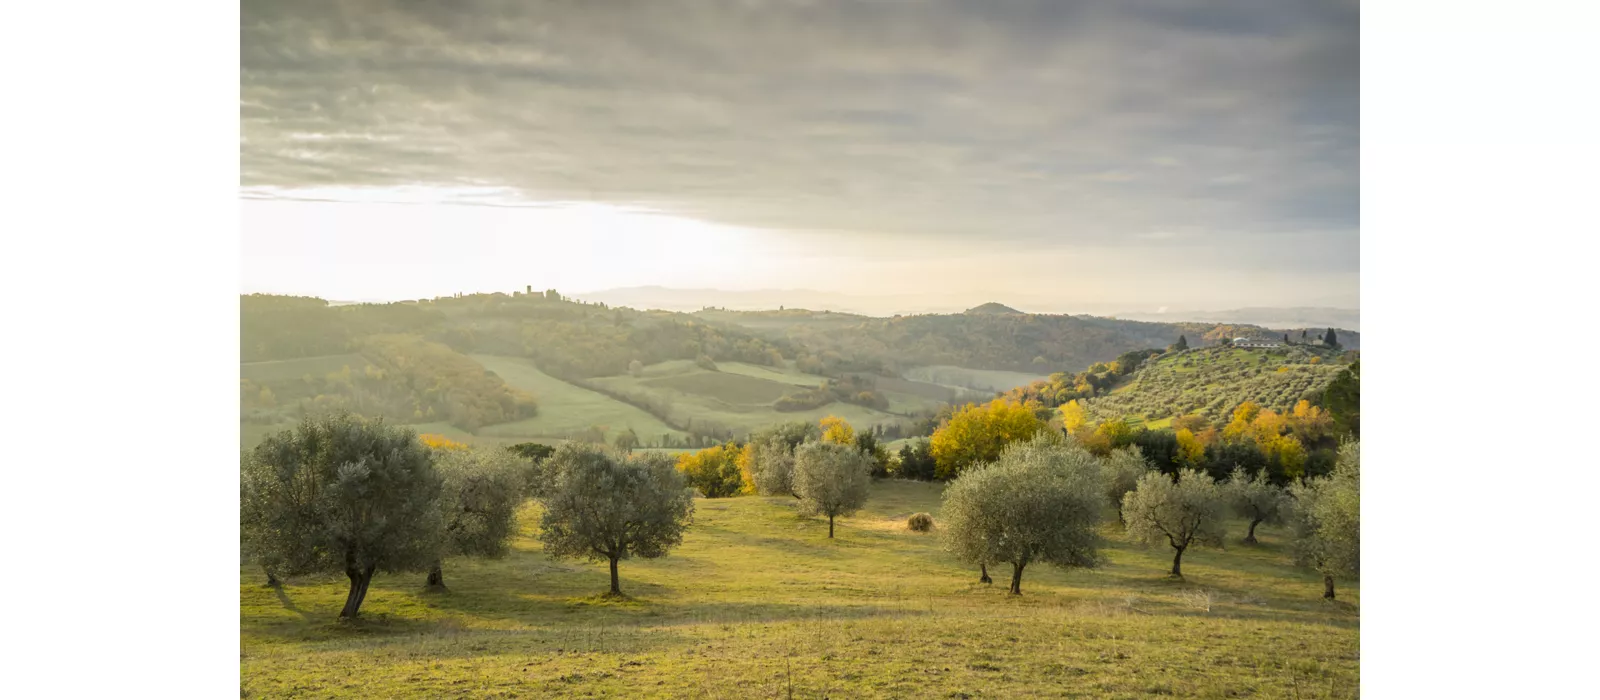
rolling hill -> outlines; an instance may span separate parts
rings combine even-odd
[[[647,446],[678,447],[731,438],[774,422],[840,415],[861,426],[884,426],[895,433],[928,418],[946,404],[977,401],[1065,370],[1076,371],[1132,351],[1164,348],[1183,335],[1196,349],[1185,355],[1168,355],[1112,392],[1094,399],[1094,411],[1160,418],[1187,410],[1207,411],[1247,393],[1270,402],[1325,386],[1329,370],[1286,358],[1285,377],[1260,377],[1262,366],[1220,362],[1200,350],[1227,337],[1299,337],[1299,333],[1225,324],[1140,322],[1085,316],[1027,314],[993,301],[959,313],[881,318],[822,310],[734,311],[707,309],[691,314],[577,303],[552,293],[470,295],[422,301],[334,306],[317,298],[241,295],[241,436],[246,445],[310,412],[344,409],[448,433],[493,441],[611,437],[631,428]],[[1359,333],[1339,331],[1346,347],[1359,347]]]
[[[1223,347],[1198,348],[1164,354],[1141,365],[1137,371],[1106,395],[1083,402],[1087,414],[1098,421],[1125,418],[1139,419],[1157,428],[1176,415],[1199,414],[1214,423],[1225,422],[1233,409],[1246,400],[1279,412],[1289,411],[1301,398],[1317,402],[1329,383],[1345,368],[1340,353],[1308,346],[1293,346],[1281,348],[1252,349]]]

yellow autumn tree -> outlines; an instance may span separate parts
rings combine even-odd
[[[684,476],[687,483],[708,498],[719,498],[737,495],[743,491],[745,482],[738,461],[743,451],[731,443],[727,445],[717,445],[694,452],[681,453],[678,459],[677,468]]]
[[[842,418],[832,415],[823,418],[819,423],[823,431],[821,441],[831,443],[849,445],[855,443],[855,432],[852,426]]]
[[[1276,459],[1282,466],[1285,475],[1291,479],[1297,479],[1304,474],[1304,467],[1307,457],[1307,453],[1301,442],[1291,435],[1279,435],[1261,443],[1262,452],[1272,459]]]
[[[1289,424],[1286,418],[1274,411],[1269,409],[1260,411],[1251,423],[1251,430],[1254,434],[1256,441],[1263,444],[1283,434],[1288,428]]]
[[[1012,442],[1029,439],[1046,427],[1045,422],[1039,419],[1032,409],[1022,404],[998,398],[986,404],[968,404],[953,415],[946,423],[936,430],[930,440],[930,448],[935,461],[935,477],[941,479],[951,479],[973,464],[996,460],[1004,447]]]
[[[753,467],[755,459],[755,443],[746,443],[738,454],[736,462],[740,475],[742,485],[740,494],[753,494],[758,493],[755,484]]]
[[[1253,437],[1252,423],[1260,412],[1260,406],[1250,401],[1245,401],[1236,408],[1232,415],[1232,419],[1228,425],[1224,427],[1222,434],[1225,439],[1231,441]]]
[[[1097,456],[1106,457],[1115,449],[1126,446],[1131,443],[1133,436],[1133,429],[1125,420],[1117,419],[1104,422],[1095,427],[1092,431],[1085,430],[1079,432],[1076,436],[1081,446]]]
[[[1062,420],[1062,427],[1069,432],[1075,432],[1084,425],[1087,419],[1084,409],[1075,399],[1059,407]]]
[[[1205,445],[1190,429],[1179,429],[1175,434],[1178,447],[1178,457],[1186,465],[1191,468],[1196,468],[1203,463],[1205,451]]]
[[[1312,404],[1307,400],[1302,399],[1297,403],[1292,412],[1291,426],[1294,432],[1304,440],[1313,442],[1320,439],[1328,433],[1332,425],[1331,417],[1328,412]]]

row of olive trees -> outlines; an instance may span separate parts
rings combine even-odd
[[[551,557],[582,556],[611,562],[611,593],[620,595],[617,562],[633,557],[657,558],[679,543],[692,514],[692,495],[669,457],[657,455],[630,456],[616,449],[570,443],[537,462],[510,450],[473,450],[456,444],[430,448],[407,429],[345,415],[305,421],[299,427],[269,437],[241,462],[241,545],[266,569],[271,584],[281,576],[343,572],[350,583],[341,618],[356,618],[376,572],[427,572],[427,588],[445,591],[442,561],[447,556],[502,556],[517,530],[516,510],[530,494],[544,504],[540,537]]]
[[[1175,551],[1170,575],[1182,578],[1181,556],[1193,545],[1221,545],[1226,514],[1230,509],[1250,522],[1245,541],[1254,544],[1257,525],[1293,520],[1297,560],[1324,575],[1325,597],[1334,598],[1334,578],[1359,576],[1359,442],[1343,445],[1336,469],[1329,478],[1308,480],[1287,492],[1237,470],[1229,481],[1219,484],[1204,473],[1184,469],[1175,480],[1148,467],[1136,447],[1116,451],[1103,459],[1049,431],[1006,447],[997,460],[970,468],[953,481],[944,494],[943,530],[946,547],[961,560],[980,566],[981,582],[988,582],[987,565],[1009,563],[1012,567],[1011,593],[1020,594],[1024,568],[1039,561],[1066,568],[1093,567],[1101,561],[1099,528],[1106,505],[1114,503],[1129,535],[1138,542],[1168,545]]]
[[[1175,551],[1171,574],[1182,578],[1181,559],[1190,546],[1218,546],[1222,545],[1224,518],[1228,509],[1250,522],[1244,542],[1254,544],[1258,524],[1289,522],[1293,528],[1293,544],[1297,562],[1324,575],[1325,598],[1335,598],[1334,579],[1359,577],[1359,479],[1360,441],[1350,441],[1341,446],[1333,472],[1327,477],[1310,479],[1292,485],[1287,492],[1236,469],[1229,481],[1219,484],[1203,472],[1182,469],[1175,480],[1155,472],[1141,477],[1135,489],[1122,497],[1128,533],[1134,538],[1152,544],[1166,543]]]

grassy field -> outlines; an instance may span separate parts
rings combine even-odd
[[[710,421],[740,434],[785,421],[816,421],[828,415],[838,415],[858,428],[878,424],[904,423],[905,419],[895,415],[851,404],[837,402],[806,411],[780,412],[771,406],[774,401],[805,386],[816,386],[824,381],[822,377],[786,370],[733,363],[723,363],[736,371],[725,371],[720,363],[718,371],[705,370],[688,361],[669,361],[644,367],[641,378],[628,375],[594,378],[597,384],[619,392],[642,392],[669,403],[676,414],[688,418]]]
[[[740,375],[769,380],[794,386],[810,388],[818,386],[824,382],[826,378],[816,375],[805,373],[789,367],[781,368],[737,362],[718,362],[717,366],[720,372]],[[785,361],[791,365],[792,361]]]
[[[1109,524],[1109,564],[1100,570],[1064,572],[1040,564],[1027,569],[1021,597],[1007,596],[1004,584],[978,585],[975,571],[948,558],[932,536],[905,531],[904,518],[916,510],[937,513],[941,485],[880,481],[863,513],[841,521],[837,539],[826,540],[826,521],[797,519],[792,498],[696,500],[695,522],[681,546],[665,559],[622,563],[622,586],[632,601],[603,601],[608,579],[604,564],[548,560],[535,539],[537,506],[529,504],[513,554],[501,560],[447,560],[444,571],[450,593],[424,594],[422,574],[382,575],[372,585],[358,624],[334,623],[347,586],[341,576],[291,581],[280,591],[265,587],[258,567],[240,567],[241,697],[907,697],[1206,697],[1345,698],[1359,695],[1359,590],[1342,583],[1338,603],[1323,602],[1319,578],[1291,567],[1278,529],[1262,528],[1260,547],[1234,545],[1244,526],[1236,525],[1228,549],[1192,551],[1184,559],[1187,582],[1166,579],[1170,550],[1133,547]]]
[[[1024,386],[1038,380],[1048,378],[1043,374],[1032,374],[999,370],[984,370],[944,365],[934,365],[909,369],[903,373],[906,379],[950,387],[972,389],[984,391],[1004,391],[1020,386]]]
[[[478,432],[486,437],[564,438],[593,426],[603,426],[612,431],[622,431],[631,427],[644,439],[653,441],[668,433],[679,439],[683,434],[642,409],[593,391],[576,386],[544,374],[529,359],[486,355],[470,356],[512,386],[533,393],[539,401],[539,416],[521,421],[487,426]]]

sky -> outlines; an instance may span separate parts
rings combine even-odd
[[[532,287],[573,293],[644,285],[735,290],[804,289],[964,308],[985,301],[1017,301],[1057,311],[1107,307],[1359,306],[1359,5],[1353,0],[850,1],[658,0],[454,2],[245,0],[241,7],[241,207],[244,291],[310,294],[332,299],[395,299]]]

